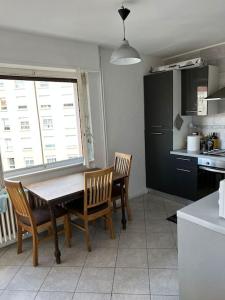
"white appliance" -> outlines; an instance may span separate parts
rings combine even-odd
[[[162,66],[154,67],[149,71],[151,72],[162,72],[172,70],[177,70],[190,68],[199,67],[205,65],[205,63],[204,59],[200,58],[196,58],[192,59],[175,63],[174,64],[166,65]]]

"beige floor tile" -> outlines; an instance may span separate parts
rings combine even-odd
[[[33,291],[37,291],[40,287],[48,273],[50,269],[50,268],[37,267],[33,267],[26,266],[22,267],[21,268],[13,279],[9,284],[7,287],[8,290],[20,290]]]
[[[114,267],[115,265],[117,253],[117,249],[113,248],[96,248],[89,252],[86,260],[85,267]]]
[[[150,300],[150,295],[139,295],[123,294],[112,294],[112,300]]]
[[[147,236],[147,247],[150,248],[176,248],[173,236],[171,231],[171,233],[149,233]]]
[[[107,294],[91,293],[75,293],[74,298],[73,296],[73,300],[110,300],[111,298],[111,294]]]
[[[76,292],[83,292],[102,293],[111,293],[113,281],[114,272],[114,268],[84,268],[81,275],[80,280],[79,280]]]
[[[148,271],[147,269],[127,268],[116,268],[115,273],[113,289],[113,293],[117,293],[138,294],[146,294],[150,293],[149,288],[149,282]]]
[[[41,291],[59,291],[70,292],[74,292],[81,272],[81,268],[77,267],[53,267],[46,278],[41,288]]]
[[[5,266],[0,266],[0,289],[5,289],[8,284],[13,277],[14,277],[17,272],[19,267]]]
[[[17,254],[17,250],[16,247],[12,246],[9,246],[6,251],[0,258],[0,265],[15,266],[21,266],[26,260],[31,253],[31,250],[24,250],[21,254]]]
[[[148,253],[149,265],[150,268],[177,268],[178,264],[177,259],[177,250],[175,249],[148,249]]]
[[[151,300],[179,300],[179,296],[161,296],[151,295]]]
[[[121,232],[119,243],[119,248],[146,248],[146,234],[142,232],[128,232],[125,231]]]
[[[35,299],[36,294],[37,294],[36,292],[26,291],[4,291],[0,296],[0,300],[31,300]]]
[[[39,292],[36,297],[35,300],[70,300],[72,299],[74,294],[69,292]]]
[[[146,221],[146,231],[149,232],[166,232],[171,233],[171,229],[170,222],[165,219],[161,220],[153,219],[155,220],[150,220]]]
[[[178,285],[178,277],[177,270],[173,269],[150,269],[150,282],[151,294],[160,295],[177,295],[179,294]]]
[[[56,263],[54,259],[54,266],[57,267],[67,266],[72,267],[82,267],[84,264],[86,260],[88,253],[88,251],[87,250],[83,248],[79,248],[75,246],[74,246],[70,248],[66,248],[62,249],[61,254],[61,264],[56,264]]]
[[[141,268],[147,268],[148,266],[147,254],[147,250],[145,249],[119,249],[118,252],[117,261],[116,266],[119,267]]]

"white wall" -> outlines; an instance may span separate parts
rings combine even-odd
[[[110,56],[112,51],[107,49],[101,48],[100,50],[102,74],[103,78],[105,114],[106,120],[107,141],[108,153],[108,163],[112,163],[115,150],[116,151],[130,153],[133,155],[133,162],[131,171],[130,192],[130,197],[132,197],[145,193],[146,189],[145,174],[145,153],[144,130],[144,106],[143,83],[143,75],[149,71],[150,67],[156,65],[161,62],[157,58],[145,57],[143,62],[139,64],[131,66],[117,66],[110,64]]]
[[[86,70],[99,70],[99,63],[98,46],[93,44],[65,39],[45,36],[34,34],[19,32],[10,30],[0,29],[0,63],[34,66],[38,66],[60,68],[69,68],[71,69],[79,67]]]

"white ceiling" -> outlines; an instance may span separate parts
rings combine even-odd
[[[137,48],[141,53],[159,56],[169,56],[218,43],[225,42],[225,0],[129,0],[125,1],[113,0],[11,0],[0,0],[0,27],[2,27],[43,34],[94,42],[100,45],[117,47],[122,39],[122,27],[121,20],[117,12],[122,3],[131,10],[131,12],[126,22],[127,28],[127,37],[131,45]]]

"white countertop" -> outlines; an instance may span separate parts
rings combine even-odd
[[[219,195],[218,191],[213,193],[203,198],[196,202],[185,207],[177,212],[178,220],[179,218],[184,219],[196,224],[214,231],[225,235],[225,219],[219,217],[219,207],[218,203]]]
[[[177,149],[179,150],[174,150],[170,151],[170,154],[186,156],[191,157],[201,158],[200,157],[204,158],[208,158],[217,160],[221,160],[224,161],[225,159],[225,157],[220,156],[216,156],[205,154],[203,154],[199,152],[187,152],[187,149]]]

